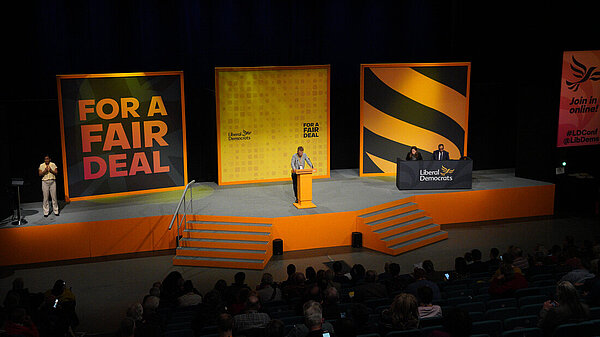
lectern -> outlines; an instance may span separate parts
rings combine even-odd
[[[20,225],[27,224],[27,222],[21,213],[20,189],[20,187],[24,185],[24,181],[23,178],[12,178],[11,181],[11,185],[17,187],[17,219],[12,222],[13,225]]]
[[[297,177],[298,202],[293,205],[299,209],[314,208],[317,206],[312,202],[312,175],[317,169],[307,168],[309,169],[303,169],[293,170],[293,172],[296,173]]]

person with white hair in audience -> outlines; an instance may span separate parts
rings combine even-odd
[[[323,320],[321,303],[313,301],[308,301],[303,306],[305,324],[296,324],[287,335],[287,337],[293,337],[322,336],[323,331],[328,331],[332,336],[334,333],[334,327],[328,322]],[[311,331],[313,335],[310,335]]]

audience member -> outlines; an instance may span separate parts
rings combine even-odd
[[[341,288],[341,284],[337,282],[334,281],[335,275],[335,273],[330,269],[328,269],[323,272],[323,277],[321,281],[320,282],[320,287],[323,291],[324,290],[330,287],[334,287],[335,288],[339,291]]]
[[[513,265],[513,260],[514,262],[513,255],[510,253],[504,253],[501,258],[502,262],[499,267],[495,272],[490,282],[491,282],[498,277],[501,273],[501,268],[506,265],[507,266],[511,266],[515,274],[519,274],[523,275],[521,269]]]
[[[350,271],[351,278],[351,282],[353,286],[356,286],[363,283],[366,272],[365,267],[361,264],[354,264]]]
[[[152,296],[160,297],[160,287],[153,286],[149,291],[149,293],[148,294]]]
[[[173,308],[177,306],[177,298],[182,294],[183,290],[183,286],[184,280],[180,272],[176,271],[172,271],[166,276],[161,285],[160,303],[161,307],[169,308]]]
[[[569,281],[564,281],[557,284],[556,301],[546,301],[540,313],[540,318],[537,325],[543,330],[545,336],[551,336],[556,326],[568,323],[574,323],[589,319],[590,315],[589,308],[584,304],[580,302],[576,288]]]
[[[323,333],[328,331],[323,329],[323,324],[324,320],[322,316],[322,310],[321,306],[318,302],[310,301],[309,300],[309,304],[304,311],[304,318],[307,329],[308,327],[308,332],[305,337],[323,337]]]
[[[302,303],[304,303],[307,301],[312,300],[320,303],[322,302],[321,289],[320,289],[318,284],[316,283],[308,283],[307,285],[306,283],[305,291],[302,297]]]
[[[333,270],[335,275],[333,281],[339,283],[343,285],[344,284],[350,283],[350,279],[343,273],[343,266],[341,262],[339,261],[335,261],[332,265]]]
[[[396,330],[405,330],[419,328],[419,319],[418,306],[416,297],[411,294],[405,293],[401,293],[395,297],[389,308],[384,310],[381,314],[379,328],[379,332],[381,336],[385,336],[389,331]]]
[[[437,284],[426,279],[426,273],[424,269],[420,268],[414,268],[414,274],[415,281],[410,284],[406,287],[405,292],[413,295],[418,298],[418,289],[424,286],[429,287],[432,291],[432,298],[433,302],[441,300],[441,295],[440,290]]]
[[[259,312],[260,308],[260,303],[259,298],[255,295],[250,295],[247,299],[244,313],[238,314],[233,317],[233,330],[236,334],[242,331],[254,328],[265,327],[270,320],[269,314]]]
[[[323,296],[322,309],[323,317],[327,320],[340,318],[342,313],[339,304],[339,297],[337,289],[334,287],[329,287],[323,292]]]
[[[305,324],[296,324],[290,331],[286,336],[289,337],[304,337],[309,336],[309,333],[313,332],[313,335],[327,331],[332,335],[335,333],[334,328],[330,323],[323,320],[322,315],[322,308],[320,304],[313,301],[309,301],[303,304],[303,313]],[[321,334],[317,336],[322,337]]]
[[[310,266],[305,269],[305,273],[306,281],[307,284],[316,283],[317,279],[317,274],[315,270],[312,266]]]
[[[356,337],[357,335],[355,323],[355,321],[351,319],[347,318],[340,318],[342,319],[338,319],[335,323],[335,328],[336,334],[337,336],[352,337]]]
[[[390,278],[384,281],[386,287],[389,294],[393,294],[403,290],[407,285],[414,280],[409,276],[400,275],[400,265],[397,263],[390,263],[389,268]]]
[[[435,330],[428,336],[433,337],[467,337],[471,336],[472,326],[472,321],[469,315],[465,310],[456,308],[452,308],[443,314],[443,331],[439,330]]]
[[[596,276],[589,271],[590,267],[588,260],[582,260],[580,265],[576,266],[575,268],[563,276],[559,281],[567,281],[571,283],[576,286],[580,286],[584,284],[585,280],[592,279]]]
[[[126,317],[133,319],[136,323],[137,324],[143,321],[143,308],[142,304],[138,303],[135,303],[128,308],[126,313]]]
[[[523,271],[527,270],[529,267],[528,259],[524,256],[523,250],[519,247],[514,247],[513,251],[514,259],[513,264],[516,268],[517,267]]]
[[[162,336],[165,329],[165,323],[161,315],[157,311],[160,305],[160,298],[155,296],[149,296],[144,300],[142,313],[142,319],[141,324],[137,324],[136,331],[138,331],[140,336],[148,337],[153,336]]]
[[[297,272],[293,275],[291,280],[286,287],[282,289],[283,294],[284,298],[291,301],[295,300],[299,300],[303,297],[306,290],[305,277],[303,273]]]
[[[239,304],[240,297],[240,293],[243,289],[250,290],[249,286],[245,284],[245,280],[246,276],[245,272],[239,272],[234,275],[234,282],[227,288],[226,293],[226,302],[230,305],[237,302]],[[242,303],[246,299],[242,298]]]
[[[481,273],[488,272],[488,268],[486,264],[481,261],[482,257],[482,252],[478,249],[472,249],[471,254],[473,262],[469,265],[468,266],[468,271],[471,273]]]
[[[221,298],[218,291],[209,291],[205,296],[196,315],[192,321],[192,328],[197,336],[202,328],[208,326],[212,326],[217,325],[217,320],[219,315],[226,312],[226,305],[225,301]]]
[[[431,318],[442,317],[442,310],[440,306],[432,304],[433,298],[433,292],[431,288],[427,286],[423,286],[418,288],[417,295],[418,293],[419,308],[418,306],[419,319],[427,318]]]
[[[262,304],[265,304],[271,302],[277,301],[281,301],[282,297],[282,293],[280,289],[274,283],[272,274],[268,273],[264,273],[262,276],[260,285],[256,288],[258,288],[257,292],[260,300]]]
[[[11,336],[32,337],[39,337],[39,333],[35,325],[27,313],[25,308],[20,307],[12,308],[8,321],[4,324],[4,329],[7,335]]]
[[[185,307],[194,306],[202,303],[202,297],[196,289],[195,289],[191,280],[185,280],[183,287],[183,294],[177,299],[179,307]]]
[[[287,278],[286,280],[281,283],[281,289],[285,288],[287,286],[292,283],[293,276],[296,272],[296,266],[293,264],[288,264],[286,268]]]
[[[120,323],[119,329],[117,335],[120,337],[133,337],[135,333],[136,329],[136,327],[135,320],[129,317],[125,317]]]
[[[30,298],[31,296],[27,288],[24,287],[24,279],[18,277],[13,280],[12,285],[12,289],[8,291],[3,304],[5,308],[12,308],[18,306],[28,308],[30,308]]]
[[[231,337],[233,336],[233,332],[234,320],[230,314],[226,313],[223,313],[218,315],[217,320],[217,328],[219,337]]]
[[[464,257],[458,257],[456,258],[455,259],[455,266],[454,271],[450,273],[450,281],[455,281],[467,279],[469,276],[467,263]]]
[[[464,258],[468,267],[470,265],[473,263],[473,260],[471,252],[469,251],[464,254]]]
[[[237,297],[231,302],[227,308],[229,313],[235,316],[236,315],[243,312],[246,308],[247,301],[248,299],[254,292],[247,288],[241,288],[237,293]]]
[[[422,262],[422,267],[426,272],[426,278],[430,281],[437,283],[443,282],[447,280],[444,274],[444,272],[438,271],[435,270],[433,262],[430,260],[426,260]]]
[[[285,325],[282,321],[277,319],[272,319],[267,325],[265,329],[265,337],[284,337],[285,335]]]
[[[584,284],[584,297],[586,302],[591,306],[600,306],[600,273],[597,273],[593,279],[587,279]],[[600,260],[597,259],[595,263],[596,265],[596,270],[599,270]]]
[[[205,297],[212,293],[214,299],[216,297],[222,302],[226,302],[227,290],[227,284],[225,280],[221,279],[219,279],[215,284],[212,290],[205,294]]]
[[[514,296],[515,291],[519,289],[527,288],[528,286],[527,280],[525,278],[521,273],[515,273],[514,269],[512,265],[504,262],[500,268],[500,272],[491,282],[488,290],[491,296],[497,298],[511,297]]]
[[[77,315],[75,310],[76,306],[76,299],[74,294],[71,290],[71,288],[67,288],[65,281],[59,279],[55,283],[52,289],[46,291],[45,296],[49,296],[54,298],[55,303],[53,304],[54,308],[59,309],[62,317],[66,320],[65,323],[68,327],[68,331],[72,332],[72,328],[77,326],[79,323],[79,319]]]
[[[486,266],[487,270],[486,271],[494,270],[495,271],[499,266],[501,262],[500,257],[499,259],[500,253],[498,249],[494,247],[490,249],[489,257],[490,259],[489,260],[484,262]]]
[[[354,322],[355,329],[357,335],[362,334],[374,333],[377,332],[377,328],[374,322],[370,321],[370,308],[365,305],[361,303],[356,303],[351,306],[350,312],[350,316]],[[348,317],[348,315],[345,316]],[[337,334],[337,328],[336,331]]]
[[[363,302],[366,300],[378,298],[384,298],[388,296],[387,289],[385,285],[377,282],[377,275],[376,271],[372,270],[368,270],[365,275],[364,282],[360,284],[355,287],[355,294],[353,300],[357,302]]]
[[[50,292],[46,292],[43,296],[43,303],[34,311],[35,315],[35,321],[36,327],[46,336],[73,336],[70,321],[70,315],[61,308],[58,304],[57,298]]]
[[[389,262],[385,262],[384,267],[384,272],[380,273],[378,276],[378,280],[383,283],[392,277],[392,276],[389,271],[389,267],[390,263]]]

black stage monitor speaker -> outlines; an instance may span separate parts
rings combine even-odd
[[[353,232],[352,235],[352,247],[355,248],[361,248],[362,246],[362,233],[360,232]]]
[[[274,239],[273,242],[273,255],[283,255],[283,240],[281,239]]]

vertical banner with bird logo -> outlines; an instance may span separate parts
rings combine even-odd
[[[456,63],[377,64],[361,64],[361,87],[360,110],[361,114],[360,155],[359,172],[361,176],[392,175],[396,174],[396,158],[404,158],[412,146],[416,146],[425,160],[431,160],[433,151],[437,150],[439,144],[443,144],[451,159],[458,159],[466,155],[467,140],[470,73],[470,62]]]
[[[595,51],[567,51],[563,53],[560,106],[559,111],[559,120],[557,142],[557,147],[562,147],[586,145],[600,145],[600,136],[598,132],[600,125],[600,116],[598,112],[600,93],[600,50]]]

